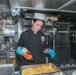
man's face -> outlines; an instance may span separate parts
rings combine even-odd
[[[41,29],[43,25],[43,21],[39,20],[35,21],[37,22],[32,21],[32,30],[37,33],[40,29],[41,31]]]

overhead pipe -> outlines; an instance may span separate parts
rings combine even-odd
[[[19,6],[15,6],[15,8],[23,9],[25,11],[29,10],[34,11],[32,10],[36,11],[47,12],[45,11],[50,12],[63,12],[72,13],[76,13],[76,11],[63,10],[52,9],[48,9],[44,8],[42,9],[31,7],[25,7]]]
[[[76,1],[76,0],[70,0],[70,1],[66,3],[57,9],[58,10],[60,10],[70,5]]]
[[[29,10],[33,10],[44,11],[59,11],[56,9],[48,9],[44,8],[40,9],[40,8],[28,7],[18,6],[13,7],[16,8],[24,9],[25,11]]]
[[[66,10],[58,10],[61,12],[73,13],[76,13],[76,11],[72,11]]]

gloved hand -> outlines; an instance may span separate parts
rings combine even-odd
[[[18,75],[20,75],[21,74],[19,69],[18,71]]]
[[[27,49],[28,48],[23,47],[19,47],[16,49],[16,53],[18,53],[18,54],[23,56],[26,60],[28,60],[33,63],[34,61],[34,59],[32,55]]]
[[[49,48],[48,51],[48,52],[52,59],[53,58],[57,55],[56,54],[55,51]]]
[[[23,55],[24,53],[21,48],[22,47],[18,47],[16,50],[16,53],[20,54],[18,55]]]
[[[56,55],[55,51],[50,48],[48,48],[44,50],[45,55],[46,54],[48,54],[52,57],[50,58],[54,58]]]

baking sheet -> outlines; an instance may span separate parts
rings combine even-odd
[[[60,74],[62,73],[60,69],[53,64],[51,63],[45,63],[47,64],[43,64],[31,65],[27,65],[21,66],[20,70],[21,68],[21,75],[28,75],[24,73],[23,74],[23,70],[26,70],[30,68],[33,68],[34,71],[34,67],[36,70],[38,67],[47,66],[52,66],[55,71],[53,72],[44,73],[40,74],[31,74],[31,72],[29,70],[30,73],[28,74],[33,75],[61,75],[59,74],[63,75],[67,75],[63,73],[64,74]],[[45,67],[45,69],[46,69],[46,68]]]

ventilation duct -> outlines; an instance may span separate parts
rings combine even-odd
[[[34,9],[35,8],[41,9],[45,8],[45,0],[33,0]]]
[[[3,12],[9,12],[10,10],[10,5],[8,0],[0,0],[0,11]]]
[[[45,8],[45,1],[43,0],[34,0],[34,8],[41,9]],[[45,19],[45,15],[42,13],[35,13],[33,18],[35,19],[39,19],[44,21]]]

